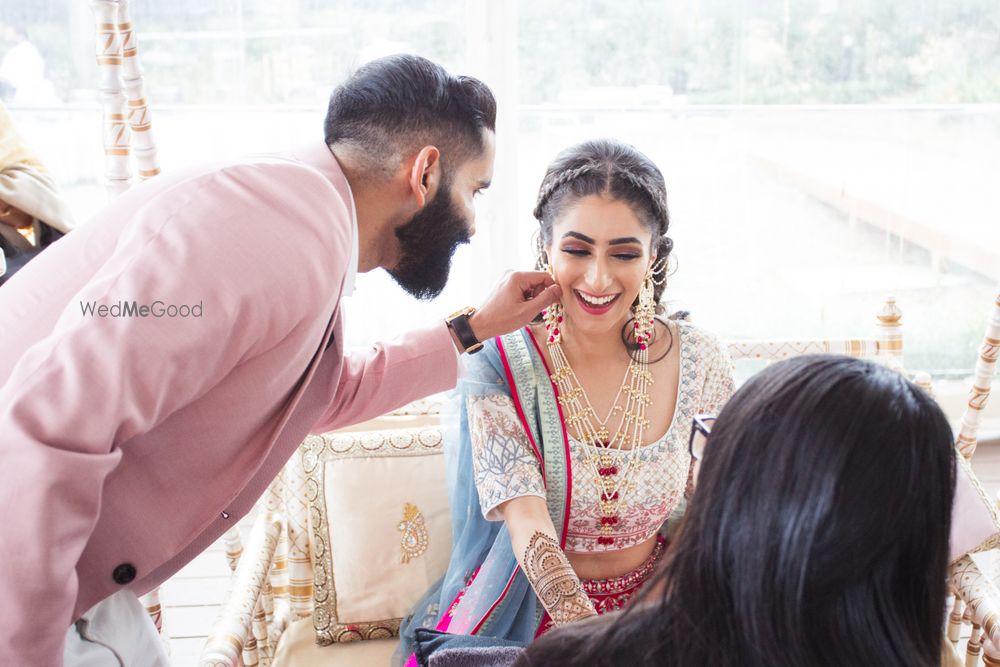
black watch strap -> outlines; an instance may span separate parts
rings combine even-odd
[[[478,339],[473,331],[469,321],[470,316],[475,313],[475,309],[469,307],[453,314],[446,320],[447,324],[454,332],[466,353],[472,354],[482,349],[483,345]]]

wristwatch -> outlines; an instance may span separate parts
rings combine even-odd
[[[465,353],[473,354],[479,351],[483,348],[483,343],[478,340],[471,327],[469,319],[477,310],[472,307],[466,307],[450,315],[446,320],[447,325],[455,334],[464,349]]]

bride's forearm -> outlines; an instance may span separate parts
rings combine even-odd
[[[509,501],[499,508],[508,528],[514,552],[532,588],[555,624],[560,625],[596,615],[593,605],[584,591],[579,579],[555,537],[555,531],[543,499],[535,497],[524,497]]]
[[[522,560],[524,571],[535,592],[555,624],[560,625],[584,618],[597,615],[592,603],[582,588],[581,583],[564,553],[552,536],[536,531],[530,539]]]

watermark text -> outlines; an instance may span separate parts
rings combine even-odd
[[[148,317],[161,318],[203,318],[204,309],[201,300],[196,304],[168,304],[161,300],[157,300],[150,303],[140,303],[135,300],[121,300],[111,304],[104,304],[93,301],[79,303],[83,317],[120,318]]]

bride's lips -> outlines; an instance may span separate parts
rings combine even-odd
[[[601,306],[595,306],[589,303],[581,296],[580,292],[574,289],[573,292],[578,303],[585,312],[595,315],[602,315],[610,311],[620,296],[620,293],[616,295],[610,302]]]

